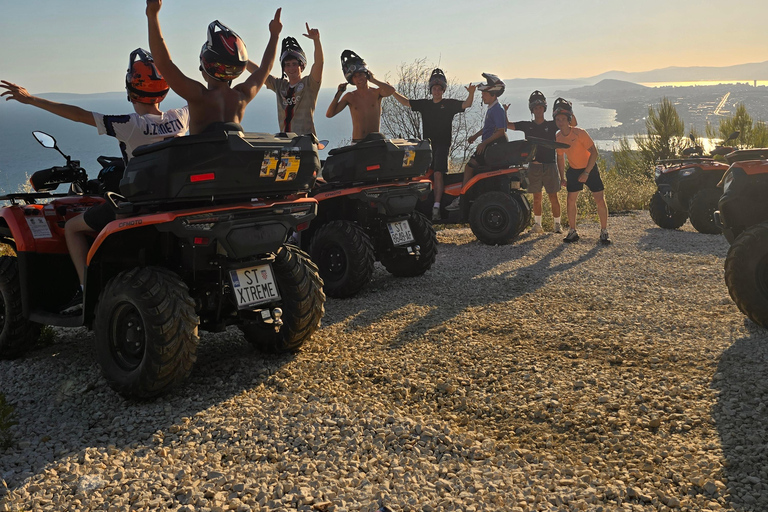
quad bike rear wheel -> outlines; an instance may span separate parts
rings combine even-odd
[[[165,393],[187,378],[196,359],[199,319],[195,312],[195,305],[186,285],[178,276],[169,270],[157,267],[147,267],[121,272],[108,282],[99,299],[94,326],[96,359],[108,384],[117,392],[128,398],[146,399]]]
[[[349,297],[359,292],[371,279],[374,269],[375,259],[373,246],[371,240],[359,225],[351,221],[343,220],[336,220],[323,225],[316,231],[311,240],[309,253],[312,259],[317,265],[324,283],[324,292],[329,296],[339,298]]]
[[[520,205],[510,194],[497,191],[491,191],[483,194],[476,199],[470,207],[469,220],[471,230],[480,241],[488,245],[505,244],[519,234],[523,214]]]
[[[317,267],[310,259],[308,254],[291,245],[285,245],[278,250],[273,269],[282,300],[280,306],[283,312],[281,319],[283,323],[277,331],[272,324],[259,323],[247,324],[238,326],[246,339],[259,351],[272,354],[295,352],[305,343],[320,326],[324,311],[325,295],[322,288],[323,284]]]
[[[649,212],[652,219],[659,227],[666,229],[677,229],[683,225],[688,218],[688,213],[682,212],[671,209],[664,200],[660,192],[657,191],[651,198],[649,205]]]
[[[729,249],[725,262],[725,282],[732,298],[740,310],[755,323],[768,328],[768,223],[762,223],[749,228],[739,235]]]
[[[12,256],[1,256],[0,261],[0,359],[8,359],[19,356],[32,347],[37,342],[40,332],[40,325],[29,321],[22,316],[21,292],[19,279],[17,258]]]
[[[706,234],[720,234],[722,230],[714,223],[714,213],[718,208],[718,202],[722,194],[722,190],[718,188],[708,188],[699,191],[692,198],[689,210],[691,224],[698,232]]]
[[[427,217],[418,211],[413,211],[409,218],[408,222],[414,238],[414,244],[420,246],[420,254],[418,258],[401,252],[380,255],[380,261],[389,273],[397,277],[415,277],[424,274],[435,262],[437,251],[437,240],[435,231]]]

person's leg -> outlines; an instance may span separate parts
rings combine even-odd
[[[569,222],[570,229],[574,230],[576,229],[577,211],[577,201],[579,192],[568,192],[567,199],[567,214]]]
[[[444,185],[443,172],[434,172],[433,176],[434,198],[434,202],[439,205],[441,201],[444,189]]]
[[[600,223],[601,231],[607,229],[608,215],[608,210],[606,201],[604,195],[604,191],[599,191],[592,194],[595,201],[597,207],[597,211]]]
[[[541,191],[537,193],[533,193],[533,210],[534,216],[541,217],[542,215],[542,201],[543,195]]]
[[[552,194],[548,194],[549,200],[550,200],[553,217],[555,219],[559,219],[561,216],[561,206],[559,202],[559,198],[557,192]]]
[[[84,271],[88,253],[90,246],[87,234],[93,234],[96,232],[85,222],[84,215],[79,215],[68,220],[65,225],[65,236],[70,256],[78,276],[80,284],[84,285]]]

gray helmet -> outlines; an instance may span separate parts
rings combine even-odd
[[[486,80],[486,84],[480,84],[477,88],[481,91],[487,91],[497,97],[501,96],[505,90],[505,86],[504,82],[500,79],[496,75],[488,73],[482,73],[482,75]]]
[[[555,100],[553,107],[553,120],[557,115],[562,114],[566,115],[570,121],[573,115],[572,103],[560,97]]]
[[[354,85],[352,79],[353,75],[358,72],[364,72],[370,79],[370,73],[364,60],[351,50],[344,50],[341,55],[341,62],[342,68],[345,78],[349,84]]]
[[[285,37],[282,42],[282,51],[279,59],[282,68],[284,68],[284,60],[291,58],[295,58],[299,63],[302,69],[306,68],[307,62],[307,57],[296,39],[292,37]]]
[[[438,85],[442,87],[444,92],[447,88],[447,80],[442,70],[437,68],[432,71],[430,78],[428,86],[430,91],[434,85]]]
[[[546,112],[547,106],[547,102],[546,98],[542,92],[535,90],[529,97],[529,109],[532,114],[535,107],[540,105],[543,106]]]

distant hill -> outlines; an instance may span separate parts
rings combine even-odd
[[[607,92],[612,93],[634,93],[649,89],[651,88],[627,81],[612,79],[605,79],[593,85],[588,85],[568,90],[568,94],[572,96],[581,96],[584,92],[593,93]]]
[[[610,71],[582,80],[590,82],[597,82],[604,79],[613,79],[640,83],[657,82],[675,82],[721,80],[733,81],[738,80],[750,81],[755,80],[768,80],[768,61],[758,63],[751,63],[722,67],[671,67],[641,72]]]

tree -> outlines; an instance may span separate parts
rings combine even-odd
[[[680,117],[673,103],[665,97],[657,107],[650,106],[646,120],[646,134],[635,136],[635,141],[638,147],[642,164],[650,171],[654,167],[656,160],[673,158],[681,154],[682,150],[689,146],[688,140],[685,136],[684,122]]]
[[[768,129],[764,123],[759,121],[754,122],[752,118],[748,113],[744,104],[740,102],[736,108],[734,115],[720,120],[716,129],[709,123],[706,128],[706,133],[709,138],[726,140],[735,130],[740,132],[739,137],[730,143],[742,148],[759,147],[768,147]]]

